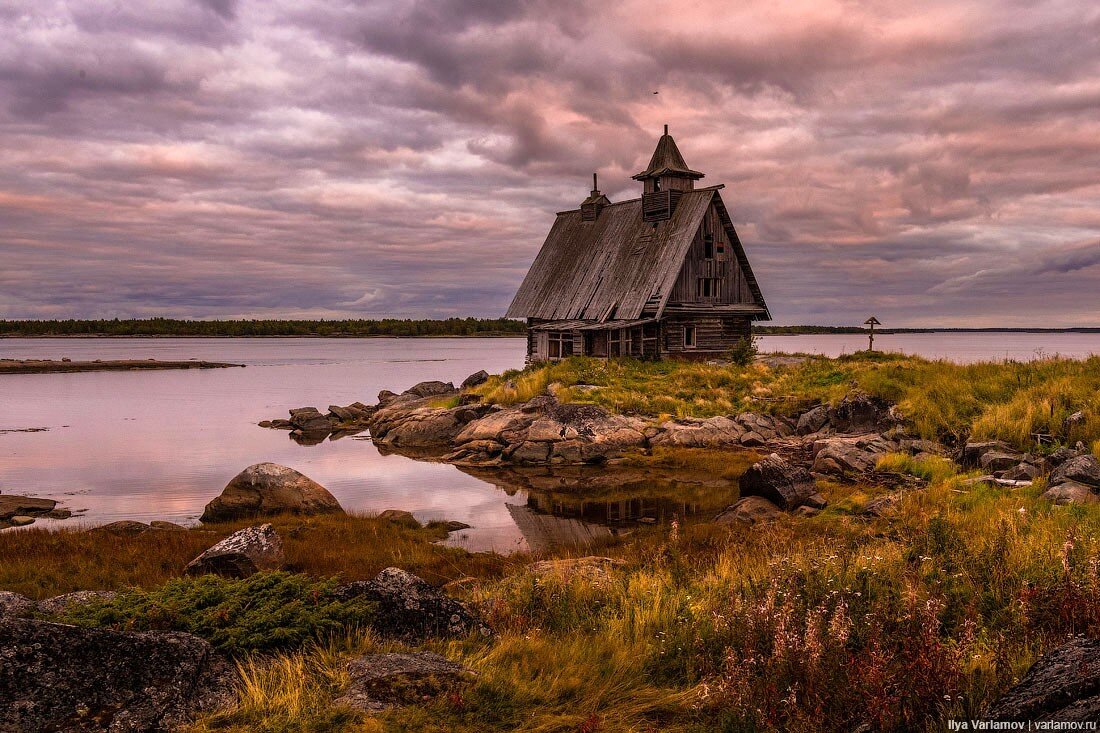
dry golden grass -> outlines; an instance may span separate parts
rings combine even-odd
[[[0,534],[0,588],[38,599],[76,590],[95,589],[117,590],[132,587],[152,588],[181,575],[186,564],[198,554],[232,532],[255,522],[238,522],[185,531],[158,531],[130,537],[70,527],[54,531],[34,528]],[[333,515],[320,517],[284,516],[269,518],[284,540],[289,570],[319,577],[340,576],[348,580],[371,578],[386,566],[401,566],[437,584],[466,575],[497,577],[521,560],[488,554],[474,554],[432,543],[446,534],[433,526],[416,531],[370,517]]]

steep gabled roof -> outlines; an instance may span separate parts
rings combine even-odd
[[[559,213],[549,234],[507,312],[506,317],[568,320],[606,321],[620,319],[639,319],[650,300],[659,304],[658,313],[662,312],[697,231],[712,201],[720,199],[717,187],[684,192],[670,219],[655,224],[643,221],[640,198],[607,205],[595,221],[583,221],[579,209]],[[759,306],[766,308],[741,245],[729,224],[734,249]],[[725,208],[720,207],[726,221]]]
[[[688,167],[673,138],[668,134],[666,126],[664,135],[660,138],[646,170],[633,176],[636,181],[666,175],[673,175],[697,179],[703,178],[705,174],[693,170]]]

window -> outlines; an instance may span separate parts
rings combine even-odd
[[[695,326],[684,326],[684,348],[695,348],[697,345],[697,331]]]
[[[610,332],[609,336],[610,342],[610,356],[630,356],[632,349],[633,341],[630,329],[618,329]]]
[[[700,278],[698,281],[697,296],[701,298],[715,298],[719,296],[720,292],[721,278]]]
[[[715,255],[715,244],[713,235],[708,234],[704,236],[703,242],[704,246],[704,259],[713,259]]]
[[[557,359],[566,358],[573,355],[573,341],[571,333],[567,332],[548,332],[548,355],[550,359]]]

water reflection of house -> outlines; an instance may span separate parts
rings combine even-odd
[[[585,546],[620,535],[640,523],[669,523],[674,518],[682,518],[701,511],[699,505],[665,498],[635,498],[604,502],[593,501],[565,502],[546,494],[529,493],[526,505],[508,505],[508,512],[533,551],[546,550],[560,547]]]

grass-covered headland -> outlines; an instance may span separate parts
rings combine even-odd
[[[890,455],[881,467],[926,478],[927,488],[906,492],[895,513],[867,517],[861,508],[886,489],[858,483],[822,483],[829,507],[813,518],[786,515],[771,524],[731,528],[703,522],[640,530],[594,550],[624,561],[603,575],[534,572],[529,557],[474,555],[434,545],[439,528],[408,529],[367,517],[281,518],[274,521],[288,544],[289,572],[236,581],[178,578],[183,564],[199,550],[238,526],[121,538],[86,532],[34,530],[0,534],[0,587],[40,598],[78,588],[135,588],[109,604],[87,607],[69,621],[132,628],[178,628],[205,636],[237,659],[241,676],[239,707],[201,721],[199,731],[692,731],[850,731],[865,723],[874,731],[941,731],[947,719],[976,717],[1045,650],[1073,635],[1100,636],[1100,504],[1057,506],[1039,498],[1044,482],[1017,489],[967,484],[962,469],[945,459]],[[574,360],[497,377],[478,389],[489,399],[515,403],[550,388],[562,398],[653,416],[726,414],[744,409],[783,411],[814,400],[834,400],[857,388],[898,402],[914,433],[952,443],[972,437],[994,437],[1036,451],[1032,433],[1052,434],[1055,444],[1082,441],[1100,451],[1100,359],[963,366],[884,355],[864,355],[778,367]],[[350,609],[324,599],[331,577],[368,578],[387,564],[403,567],[437,583],[472,575],[452,592],[481,611],[499,638],[428,642],[426,647],[470,666],[479,676],[465,692],[368,718],[332,704],[347,683],[346,662],[354,654],[402,647],[372,635]],[[715,453],[672,449],[652,458],[664,466],[713,464]],[[1085,415],[1065,428],[1065,418],[1078,411]]]

